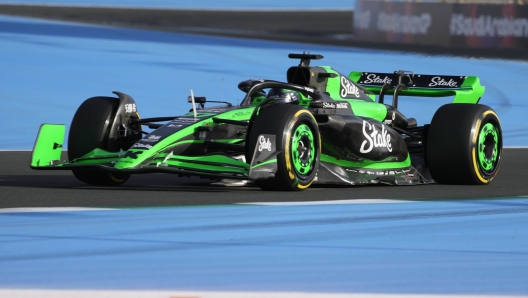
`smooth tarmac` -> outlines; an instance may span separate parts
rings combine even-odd
[[[528,196],[528,185],[526,181],[526,169],[528,169],[528,148],[520,149],[505,149],[501,163],[499,174],[489,185],[479,186],[453,185],[441,185],[437,184],[414,186],[352,186],[348,187],[314,186],[305,191],[295,192],[265,192],[256,187],[218,187],[208,185],[216,180],[193,178],[180,178],[176,175],[164,174],[151,174],[133,175],[126,183],[119,187],[98,187],[85,184],[79,181],[68,171],[53,171],[33,170],[29,169],[30,151],[0,151],[0,208],[29,207],[143,207],[156,206],[213,205],[253,202],[289,202],[362,199],[391,199],[428,201],[432,200],[487,199],[507,197]]]

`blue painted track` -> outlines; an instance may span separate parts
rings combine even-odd
[[[371,204],[284,206],[222,206],[35,213],[0,214],[0,288],[75,289],[129,289],[293,292],[392,293],[528,295],[528,198],[519,199]]]
[[[351,70],[389,72],[400,69],[412,70],[416,73],[478,75],[487,89],[481,103],[489,105],[496,110],[502,121],[505,146],[528,146],[528,124],[524,120],[528,103],[518,90],[523,86],[528,68],[528,63],[507,61],[448,57],[433,57],[374,50],[203,36],[80,25],[6,17],[0,17],[0,57],[2,90],[0,94],[0,115],[3,120],[4,135],[0,140],[0,149],[31,149],[40,123],[69,123],[77,107],[86,99],[93,96],[111,96],[114,90],[124,92],[135,98],[142,116],[179,115],[188,111],[191,106],[185,101],[192,87],[196,95],[205,96],[211,100],[226,100],[237,104],[244,96],[236,87],[240,81],[250,78],[285,80],[286,69],[299,62],[287,58],[287,53],[307,51],[325,55],[322,65],[329,65],[347,75]],[[442,104],[449,102],[451,98],[435,99],[419,99],[402,97],[399,105],[404,114],[417,118],[419,124],[429,123],[435,110]]]
[[[394,204],[291,206],[219,206],[66,212],[0,213],[0,288],[125,289],[296,291],[363,293],[395,293],[528,295],[528,216],[528,200],[523,197],[490,200],[418,202]],[[478,75],[488,90],[481,103],[492,106],[502,119],[506,145],[527,145],[526,103],[519,90],[523,86],[528,64],[523,62],[423,56],[382,51],[153,32],[0,17],[0,114],[3,132],[0,149],[31,149],[40,123],[69,123],[75,110],[84,99],[96,95],[110,95],[113,90],[125,91],[135,98],[143,116],[177,115],[189,110],[186,100],[190,87],[199,95],[236,102],[244,96],[235,86],[246,78],[266,78],[284,80],[286,69],[297,62],[286,59],[287,53],[306,51],[325,55],[324,63],[342,71],[388,71],[410,69],[418,73]],[[404,113],[415,116],[421,124],[427,122],[444,99],[403,99],[399,102]],[[279,194],[277,200],[288,200]]]

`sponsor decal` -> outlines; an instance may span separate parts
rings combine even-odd
[[[452,88],[458,87],[458,86],[457,82],[452,79],[449,79],[449,81],[444,80],[444,78],[438,76],[431,78],[431,81],[428,86],[431,87],[440,86],[444,86]]]
[[[254,111],[250,110],[252,111],[245,111],[237,112],[233,113],[232,119],[234,117],[235,117],[247,115],[251,114]]]
[[[128,158],[137,159],[139,155],[143,153],[143,151],[134,151],[136,152],[131,151],[127,151],[123,156],[123,158],[127,158],[128,156]]]
[[[181,117],[171,121],[170,123],[176,124],[183,123],[192,123],[196,122],[195,118],[191,117]]]
[[[372,14],[370,10],[362,11],[357,11],[357,9],[354,13],[354,27],[356,28],[365,30],[370,28],[371,14]]]
[[[264,136],[260,136],[259,139],[259,145],[258,150],[261,151],[266,150],[271,151],[271,148],[272,144],[269,139],[270,138],[266,139]]]
[[[178,128],[184,125],[179,124],[175,124],[169,123],[171,124],[167,125],[167,127],[173,127]]]
[[[134,144],[131,148],[142,148],[151,149],[152,147],[152,145],[139,143]]]
[[[393,119],[387,119],[383,121],[384,124],[391,125],[392,123],[395,119],[395,114],[396,113],[392,112],[392,116],[391,118]]]
[[[392,83],[392,79],[387,76],[386,76],[383,78],[376,74],[368,74],[366,78],[362,83],[367,84],[386,84],[384,83],[390,84]]]
[[[364,120],[363,121],[363,134],[365,138],[361,145],[360,150],[361,153],[367,153],[371,152],[375,148],[386,148],[390,152],[392,152],[391,136],[387,132],[387,130],[385,130],[385,126],[382,126],[381,132],[378,131],[375,126]]]
[[[400,33],[405,34],[417,35],[421,34],[424,35],[428,34],[428,30],[432,23],[432,16],[428,13],[423,13],[420,15],[403,15],[399,13],[390,13],[380,12],[378,16],[377,25],[377,30],[384,32]]]
[[[146,142],[158,142],[161,137],[162,136],[154,135],[150,135],[146,138],[144,138],[139,141]]]
[[[345,98],[351,95],[355,96],[357,99],[360,95],[359,92],[359,88],[349,81],[346,77],[342,76],[340,81],[341,83],[341,88],[340,93],[341,97]]]
[[[125,109],[125,112],[128,113],[135,113],[137,111],[136,104],[134,103],[132,104],[126,104],[124,105]]]
[[[199,112],[216,113],[220,113],[224,112],[229,109],[227,108],[206,108],[202,109],[199,109]]]
[[[451,35],[456,36],[503,37],[519,37],[524,38],[528,37],[528,19],[524,18],[500,17],[494,17],[490,15],[481,15],[477,18],[464,16],[463,14],[453,13],[451,17],[450,30]]]
[[[336,109],[348,109],[348,103],[344,102],[343,103],[333,102],[323,102],[323,108]]]
[[[304,87],[305,90],[312,93],[314,92],[314,89],[309,87]]]
[[[328,102],[324,102],[323,104],[323,108],[330,108],[335,109],[335,104],[333,103]]]
[[[337,109],[348,109],[348,103],[337,103],[336,106]]]

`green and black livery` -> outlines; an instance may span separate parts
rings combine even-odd
[[[268,80],[245,80],[238,87],[247,95],[238,107],[225,102],[223,106],[205,107],[207,100],[202,97],[189,97],[194,109],[182,116],[140,118],[135,101],[128,95],[115,91],[116,97],[94,97],[86,100],[78,109],[72,121],[68,138],[68,161],[60,161],[65,133],[65,125],[42,124],[32,155],[31,168],[41,170],[71,170],[80,181],[96,185],[118,185],[124,183],[132,174],[153,173],[173,173],[182,176],[198,176],[207,178],[253,180],[263,190],[303,190],[314,184],[333,184],[350,185],[373,184],[412,185],[429,183],[462,184],[487,184],[496,176],[499,167],[502,150],[502,133],[499,118],[492,109],[478,103],[485,91],[476,76],[454,76],[418,75],[408,71],[385,73],[351,72],[347,77],[328,66],[310,66],[311,60],[321,59],[322,55],[304,54],[289,54],[290,58],[301,60],[300,64],[287,70],[287,82]],[[419,126],[413,118],[407,118],[398,109],[398,96],[438,97],[454,96],[453,102],[438,108],[430,124]],[[284,100],[266,95],[266,91],[278,89],[295,92],[294,100]],[[390,95],[393,102],[385,102]]]

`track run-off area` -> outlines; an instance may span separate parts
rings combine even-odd
[[[526,102],[517,90],[523,85],[528,71],[528,63],[453,57],[431,57],[383,51],[249,40],[100,27],[0,16],[0,56],[1,74],[0,111],[4,133],[0,143],[0,175],[0,296],[5,297],[95,297],[317,297],[448,296],[528,296],[528,190],[526,186],[527,150],[523,148],[506,148],[498,177],[488,186],[429,185],[410,187],[369,186],[365,187],[314,187],[302,192],[265,192],[253,187],[222,188],[208,185],[214,181],[155,174],[133,176],[123,187],[103,188],[84,185],[67,172],[32,171],[27,164],[40,123],[69,123],[77,107],[87,98],[117,90],[134,96],[142,117],[177,115],[190,110],[186,100],[190,88],[199,96],[236,102],[244,95],[235,86],[249,77],[284,80],[287,68],[299,62],[287,59],[287,53],[307,51],[324,55],[321,65],[330,65],[344,73],[354,70],[386,72],[403,69],[426,74],[478,75],[487,89],[480,103],[489,105],[497,111],[503,127],[505,146],[528,146],[528,125],[524,120]],[[423,99],[401,98],[400,106],[405,115],[417,118],[420,124],[428,123],[435,110],[450,99]]]

